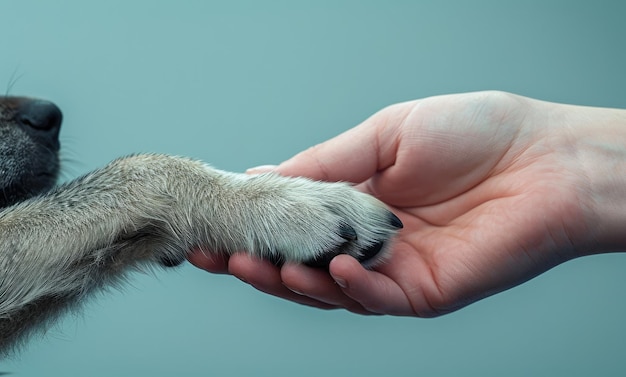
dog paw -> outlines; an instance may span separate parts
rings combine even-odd
[[[254,198],[256,218],[250,221],[255,232],[254,247],[261,250],[261,255],[278,262],[293,261],[316,267],[326,267],[334,257],[340,254],[346,254],[355,258],[366,267],[372,267],[384,259],[394,236],[403,225],[399,218],[388,209],[383,203],[371,196],[361,192],[344,183],[333,183],[317,182],[302,178],[286,178],[271,174],[265,174],[248,179],[248,196]]]

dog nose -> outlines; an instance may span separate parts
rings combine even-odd
[[[59,108],[51,102],[42,100],[34,100],[26,103],[19,108],[18,120],[23,124],[31,127],[37,130],[48,131],[56,129],[59,129],[62,121],[62,114]]]
[[[62,112],[56,105],[51,102],[43,100],[29,100],[19,106],[16,116],[17,121],[23,126],[28,128],[33,131],[37,136],[42,138],[46,141],[57,150],[59,148],[58,137],[62,120]]]

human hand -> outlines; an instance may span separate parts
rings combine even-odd
[[[320,180],[353,182],[360,189],[387,203],[404,224],[387,261],[373,270],[366,270],[353,258],[343,255],[334,258],[327,271],[289,264],[280,268],[242,253],[231,256],[206,256],[199,251],[188,257],[194,265],[212,272],[229,272],[265,292],[297,302],[322,308],[345,308],[356,313],[406,315],[426,317],[448,313],[480,299],[519,284],[569,259],[599,250],[605,245],[591,242],[607,232],[597,219],[598,198],[593,196],[587,161],[582,161],[573,120],[590,117],[593,111],[539,101],[499,92],[485,92],[429,98],[390,106],[377,113],[358,126],[333,139],[302,152],[275,169],[279,174],[308,177]]]

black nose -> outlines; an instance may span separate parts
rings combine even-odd
[[[37,130],[47,131],[60,128],[62,120],[62,114],[59,108],[51,102],[42,100],[34,100],[26,103],[20,107],[18,115],[18,120],[23,124],[31,127]]]
[[[22,104],[17,111],[16,118],[19,123],[35,135],[48,143],[49,145],[58,149],[58,137],[60,128],[62,121],[62,115],[61,111],[56,105],[51,102],[42,100],[31,100]]]

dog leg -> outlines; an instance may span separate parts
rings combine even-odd
[[[103,168],[57,188],[46,194],[5,209],[0,214],[0,351],[5,354],[18,341],[55,318],[66,309],[78,304],[94,290],[120,282],[126,272],[143,264],[176,265],[184,260],[187,252],[196,245],[215,252],[230,253],[243,250],[268,258],[314,264],[327,264],[332,256],[342,253],[353,255],[365,264],[376,262],[386,249],[389,240],[402,224],[380,202],[343,184],[323,183],[274,175],[248,176],[215,170],[198,161],[162,155],[137,155],[117,160]]]

